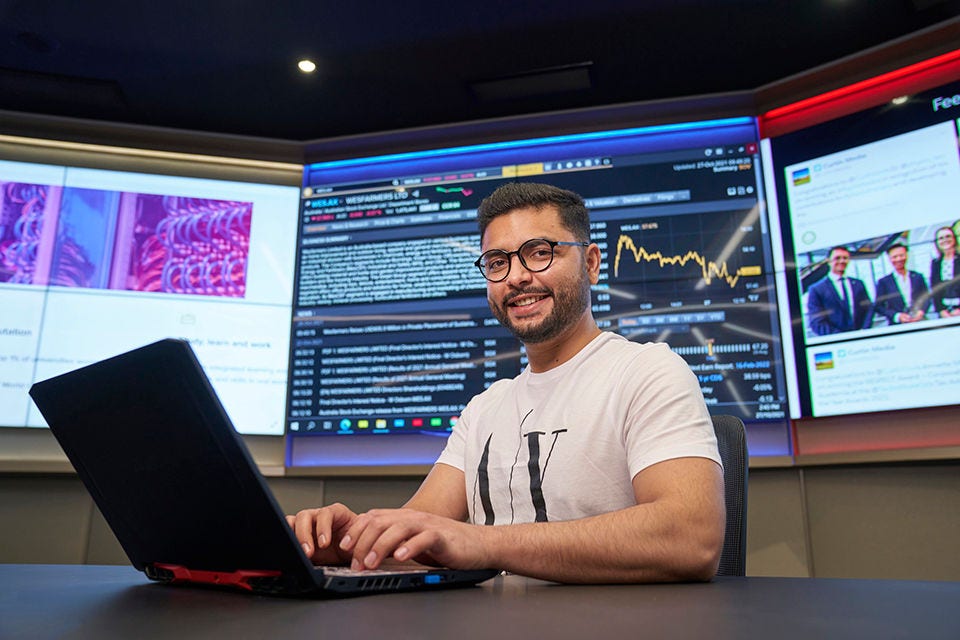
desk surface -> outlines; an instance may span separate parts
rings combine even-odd
[[[490,580],[479,587],[439,592],[376,595],[342,600],[289,600],[207,589],[152,584],[130,567],[67,565],[0,565],[0,638],[111,638],[224,637],[385,638],[392,640],[410,638],[564,638],[608,639],[628,638],[759,638],[796,639],[960,638],[960,583],[907,581],[784,578],[720,578],[709,584],[601,586],[563,586],[512,576]]]

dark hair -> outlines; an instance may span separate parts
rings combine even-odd
[[[832,256],[833,252],[837,250],[841,250],[845,252],[849,255],[853,254],[849,249],[849,248],[843,245],[836,245],[831,248],[827,255],[828,259]]]
[[[893,250],[898,248],[902,248],[906,251],[908,251],[908,248],[903,243],[897,242],[888,247],[886,250],[887,255],[888,254]]]
[[[494,219],[517,209],[531,207],[538,210],[547,206],[557,207],[562,225],[573,233],[578,241],[590,241],[590,228],[589,213],[581,196],[573,192],[550,185],[539,183],[508,183],[501,186],[483,200],[478,208],[478,222],[481,240],[487,227]]]

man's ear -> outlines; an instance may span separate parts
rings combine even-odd
[[[601,253],[599,248],[596,243],[592,243],[585,249],[585,257],[588,274],[591,285],[596,285],[599,281],[599,275],[601,259]]]

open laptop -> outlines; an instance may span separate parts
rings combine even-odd
[[[162,582],[230,586],[257,593],[297,596],[328,596],[439,588],[474,584],[498,574],[495,570],[463,571],[414,566],[396,570],[354,571],[341,567],[314,567],[303,552],[276,501],[221,404],[188,342],[170,338],[32,385],[30,394],[132,563],[150,579]]]

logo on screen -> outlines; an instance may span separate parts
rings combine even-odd
[[[793,185],[797,186],[809,183],[811,179],[810,169],[807,167],[792,172]]]
[[[834,368],[833,352],[823,352],[814,354],[814,362],[816,370],[825,370]]]

